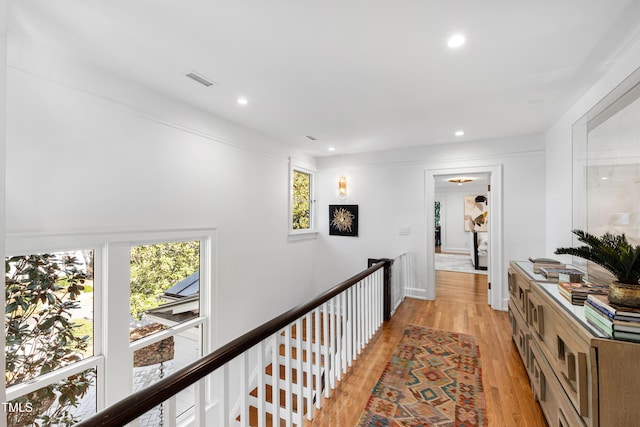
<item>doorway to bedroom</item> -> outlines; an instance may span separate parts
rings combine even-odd
[[[440,278],[445,271],[463,272],[472,277],[483,278],[487,288],[488,303],[495,309],[502,309],[503,303],[502,298],[505,293],[500,272],[502,268],[502,249],[500,244],[502,237],[502,165],[489,165],[483,166],[442,169],[425,169],[425,178],[427,229],[426,241],[427,245],[427,284],[426,295],[428,299],[436,299],[436,269]],[[436,238],[439,238],[440,247],[436,249]],[[436,222],[437,212],[440,216]]]
[[[435,270],[441,270],[486,275],[488,268],[488,251],[489,247],[488,228],[488,191],[489,173],[474,173],[465,175],[455,174],[448,174],[435,176],[434,195],[434,234]]]

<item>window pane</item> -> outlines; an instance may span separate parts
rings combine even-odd
[[[200,259],[200,241],[190,241],[188,242],[174,242],[148,245],[132,246],[131,250],[130,291],[130,310],[132,318],[132,328],[157,323],[170,327],[199,316],[199,295],[200,279],[199,275]]]
[[[197,360],[201,357],[201,327],[198,326],[174,335],[149,345],[134,352],[133,364],[134,392],[142,389]],[[191,385],[177,394],[175,404],[175,411],[178,422],[189,416],[195,404],[195,387]],[[166,402],[151,410],[139,418],[140,426],[171,425],[166,418],[168,410],[167,406],[173,402]],[[153,326],[143,327],[136,331],[138,335],[155,333]]]
[[[4,406],[4,410],[6,414],[8,427],[20,427],[36,425],[49,426],[70,426],[96,413],[96,370],[93,368],[68,377],[61,381],[39,389],[19,398],[15,399]]]
[[[5,278],[6,386],[10,387],[71,364],[93,355],[93,250],[79,250],[78,251],[31,255],[15,256],[6,259],[7,267]]]
[[[294,169],[293,174],[293,195],[292,218],[292,227],[294,230],[299,229],[307,229],[311,228],[311,174],[305,173]]]

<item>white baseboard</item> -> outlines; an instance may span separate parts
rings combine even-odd
[[[411,288],[407,287],[404,289],[404,293],[405,297],[419,299],[427,300],[427,296],[426,291],[425,289],[415,288]]]

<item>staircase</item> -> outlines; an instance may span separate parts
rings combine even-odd
[[[274,408],[278,408],[279,425],[301,427],[305,416],[311,419],[317,401],[327,387],[334,388],[336,383],[327,384],[328,378],[324,372],[339,363],[334,359],[341,356],[342,351],[337,354],[335,350],[340,340],[332,340],[336,335],[336,330],[345,331],[337,324],[342,321],[338,315],[326,316],[320,311],[318,316],[310,315],[291,325],[278,335],[278,350],[276,355],[277,379],[273,374],[273,344],[267,348],[264,360],[269,362],[264,368],[262,381],[255,375],[251,381],[252,388],[248,397],[248,427],[273,426],[275,412]],[[237,426],[242,426],[242,415],[236,416]],[[274,380],[277,380],[275,387],[278,391],[274,402]],[[261,387],[257,385],[259,381],[263,383]],[[263,394],[258,393],[260,389],[264,390]],[[261,415],[263,423],[259,422]],[[298,337],[298,329],[301,333]],[[308,323],[311,327],[307,328]]]
[[[195,389],[195,402],[193,414],[193,426],[211,425],[212,421],[218,426],[261,427],[302,427],[305,418],[310,421],[323,404],[384,321],[390,318],[392,309],[391,290],[391,259],[368,259],[368,268],[310,300],[268,321],[183,368],[78,423],[77,427],[114,426],[126,425],[160,404],[175,397],[177,393],[192,385]],[[208,399],[214,399],[215,404],[208,406]],[[236,406],[230,407],[232,399]]]

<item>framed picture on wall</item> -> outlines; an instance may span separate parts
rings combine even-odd
[[[488,210],[487,197],[483,195],[476,196],[465,196],[464,201],[464,217],[465,231],[487,231],[488,218]]]
[[[358,205],[329,205],[329,234],[332,235],[358,237]]]

